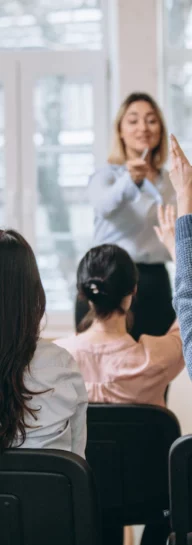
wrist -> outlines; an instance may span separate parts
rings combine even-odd
[[[192,214],[192,188],[189,192],[189,190],[184,191],[180,194],[177,194],[177,201],[178,217],[180,217],[188,214]]]
[[[176,256],[175,247],[176,246],[172,247],[169,251],[171,258],[174,264],[176,261]]]
[[[173,262],[177,261],[176,260],[175,245],[175,240],[174,238],[174,243],[170,244],[166,244],[165,246]]]

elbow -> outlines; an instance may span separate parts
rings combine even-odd
[[[95,212],[98,218],[99,217],[100,217],[104,219],[108,219],[113,213],[115,211],[108,208],[104,205],[100,203],[100,205],[96,205],[94,206]]]

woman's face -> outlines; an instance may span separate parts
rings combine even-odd
[[[150,151],[157,147],[160,141],[161,133],[161,125],[156,113],[152,106],[148,102],[144,101],[136,101],[131,104],[128,108],[122,120],[121,124],[121,128],[120,135],[124,142],[127,152],[129,149],[141,154],[147,147]]]

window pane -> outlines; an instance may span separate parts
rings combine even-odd
[[[35,49],[33,48],[60,50],[69,48],[78,49],[101,49],[102,45],[102,14],[100,0],[7,0],[4,2],[0,3],[0,48],[4,48]]]
[[[184,47],[191,49],[192,47],[192,7],[191,0],[164,0],[165,10],[165,14],[167,26],[167,33],[166,40],[171,46]]]
[[[168,69],[168,100],[169,122],[169,129],[182,141],[192,140],[192,103],[191,99],[192,93],[192,63],[185,63],[182,67],[177,65],[171,65]]]
[[[92,210],[88,202],[86,188],[89,175],[94,171],[94,165],[93,144],[94,140],[93,121],[93,108],[92,85],[87,81],[76,82],[67,80],[62,76],[51,76],[38,80],[35,91],[35,122],[36,128],[34,138],[36,148],[38,177],[38,206],[36,222],[37,256],[41,275],[47,295],[48,310],[68,310],[72,308],[75,294],[75,284],[76,268],[80,258],[91,244],[93,217]]]
[[[5,165],[4,148],[5,144],[4,129],[4,90],[2,85],[0,83],[0,226],[1,228],[4,224],[5,219],[4,217],[4,213],[5,207],[4,209],[5,201]]]

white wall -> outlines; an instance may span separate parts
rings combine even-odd
[[[114,79],[118,80],[119,102],[132,91],[145,91],[150,93],[155,97],[159,96],[158,87],[159,49],[159,42],[157,28],[157,18],[159,18],[159,11],[158,7],[161,0],[109,0],[109,9],[115,13],[112,18],[113,31],[111,33],[110,40],[113,53],[112,65],[112,82],[114,85]],[[116,43],[115,60],[115,66],[113,65],[114,61],[114,49],[113,32],[114,34]]]

